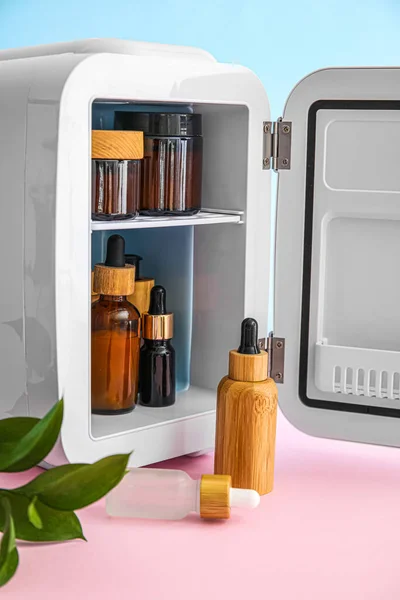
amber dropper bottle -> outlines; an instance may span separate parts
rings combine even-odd
[[[173,336],[173,314],[166,311],[166,290],[161,286],[154,286],[151,291],[149,312],[143,316],[143,333],[144,343],[140,352],[140,404],[152,407],[166,407],[175,403],[176,389],[175,366],[175,351],[170,341]]]
[[[137,401],[140,345],[140,316],[138,310],[125,297],[133,293],[135,284],[135,268],[131,265],[125,264],[125,239],[118,235],[113,235],[108,239],[106,263],[95,265],[93,286],[94,292],[100,294],[99,300],[92,304],[91,321],[92,328],[91,347],[91,398],[92,412],[98,414],[120,414],[132,411]]]

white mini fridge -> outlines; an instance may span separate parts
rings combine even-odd
[[[21,415],[43,416],[61,396],[65,400],[65,413],[60,440],[47,463],[92,462],[110,454],[133,451],[130,466],[141,466],[177,456],[202,452],[214,447],[216,386],[227,371],[228,351],[237,346],[241,320],[250,315],[259,321],[260,339],[270,349],[270,373],[279,385],[280,409],[295,426],[312,435],[381,444],[400,446],[400,286],[397,269],[400,253],[400,68],[333,68],[312,73],[294,87],[279,120],[271,122],[267,92],[254,73],[243,67],[218,63],[211,55],[198,49],[111,40],[86,40],[77,42],[4,51],[0,52],[0,155],[2,230],[1,234],[0,357],[0,416]],[[169,308],[175,315],[178,396],[175,406],[161,409],[138,407],[130,414],[114,416],[92,415],[90,405],[91,271],[94,263],[104,261],[107,239],[115,231],[124,236],[128,252],[143,255],[149,274],[168,289]],[[202,114],[204,143],[202,211],[193,217],[101,222],[91,220],[91,132],[97,121],[112,122],[113,111],[142,108],[181,108]],[[271,174],[278,171],[277,223],[271,223]],[[274,334],[269,333],[267,318],[271,284],[275,295]],[[270,281],[270,254],[275,250],[275,282]],[[276,227],[276,249],[270,247]]]

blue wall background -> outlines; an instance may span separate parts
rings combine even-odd
[[[0,48],[6,48],[90,37],[114,37],[203,47],[221,61],[243,64],[256,72],[269,92],[273,117],[280,116],[285,99],[294,84],[307,73],[318,68],[335,65],[400,65],[399,27],[400,23],[400,4],[398,0],[287,0],[283,3],[266,0],[150,0],[138,2],[126,0],[108,2],[101,0],[0,0]]]
[[[111,37],[198,46],[210,51],[219,61],[242,64],[252,69],[261,79],[269,94],[273,119],[281,115],[286,97],[296,82],[309,72],[323,67],[337,65],[400,65],[400,46],[399,42],[400,0],[287,0],[281,3],[268,0],[150,0],[139,2],[129,0],[107,1],[99,0],[0,0],[0,49],[92,37]]]

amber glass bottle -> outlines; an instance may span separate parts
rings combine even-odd
[[[98,414],[120,414],[132,411],[137,401],[138,387],[140,343],[140,313],[125,297],[133,293],[135,282],[135,270],[133,266],[125,264],[124,239],[118,235],[112,235],[108,241],[106,263],[96,265],[94,271],[94,291],[100,294],[99,300],[92,305],[91,380],[92,404],[92,412]]]

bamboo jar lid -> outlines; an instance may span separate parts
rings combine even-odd
[[[124,267],[111,267],[104,264],[97,264],[94,268],[94,274],[93,289],[94,293],[98,294],[116,296],[128,296],[134,293],[135,286],[135,266],[126,263]]]
[[[105,160],[139,160],[144,158],[144,136],[143,132],[135,131],[92,130],[92,159]]]
[[[200,517],[207,519],[226,519],[230,518],[230,502],[231,476],[227,475],[203,475],[200,482]]]
[[[232,380],[244,382],[256,382],[265,381],[268,377],[268,352],[262,351],[258,354],[245,354],[239,353],[236,349],[229,352],[229,376]]]

